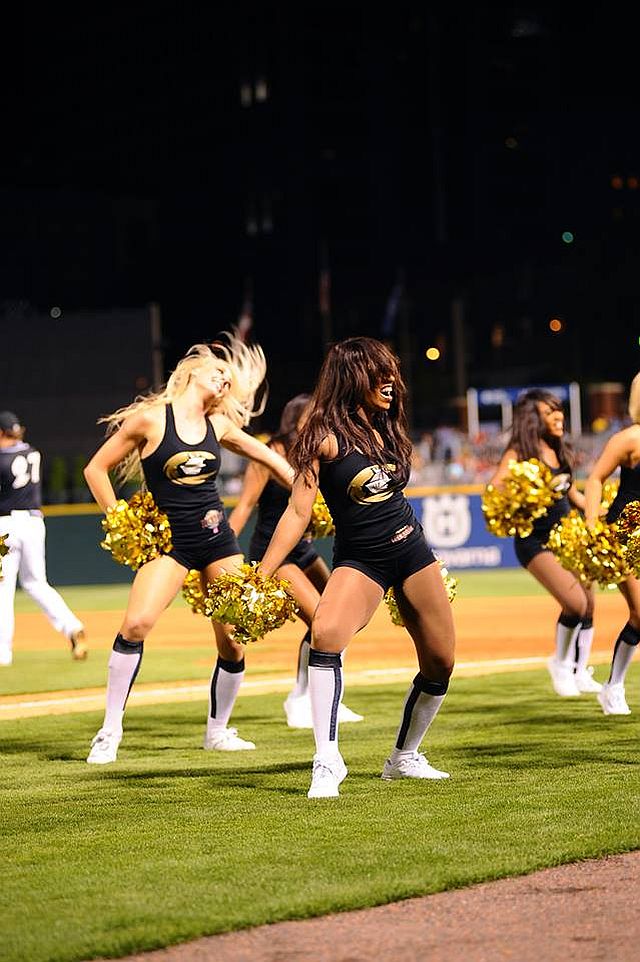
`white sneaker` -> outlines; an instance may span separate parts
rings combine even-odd
[[[430,765],[424,754],[416,752],[403,755],[393,762],[390,757],[385,762],[381,776],[382,780],[390,780],[403,778],[430,779],[438,780],[450,778],[449,773],[437,769]]]
[[[575,677],[573,669],[573,664],[568,664],[557,661],[554,656],[548,660],[547,664],[554,690],[560,697],[572,697],[579,696],[580,692]]]
[[[631,711],[626,701],[624,685],[622,683],[612,684],[607,683],[602,686],[601,691],[596,695],[605,715],[630,715]]]
[[[256,746],[253,742],[245,740],[239,737],[235,728],[221,728],[214,728],[206,732],[203,745],[205,750],[232,751],[254,750]]]
[[[290,693],[284,703],[284,708],[287,720],[288,727],[299,729],[312,729],[312,723],[311,704],[309,692],[298,696]]]
[[[364,716],[355,712],[349,708],[342,702],[339,705],[337,718],[339,723],[359,722],[363,720]]]
[[[307,794],[307,798],[327,798],[339,796],[339,786],[346,776],[348,771],[343,759],[340,755],[329,759],[323,759],[314,754],[311,785]]]
[[[9,650],[2,650],[0,653],[0,667],[7,667],[12,665],[12,652]]]
[[[117,758],[117,752],[122,736],[122,732],[111,732],[101,729],[93,739],[91,745],[91,749],[86,761],[90,764],[106,764],[115,762]]]
[[[602,685],[593,678],[593,667],[588,667],[576,672],[574,676],[577,687],[581,693],[597,693],[602,689]]]

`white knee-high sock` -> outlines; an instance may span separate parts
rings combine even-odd
[[[311,636],[311,630],[307,628],[307,631],[301,640],[299,648],[296,679],[294,687],[291,693],[292,697],[300,697],[306,694],[308,690],[308,672]]]
[[[338,745],[338,710],[342,696],[343,687],[341,658],[339,654],[326,653],[311,648],[308,669],[313,727],[317,755],[323,758],[330,758],[339,754]]]
[[[207,728],[210,729],[226,727],[232,712],[238,692],[244,676],[245,664],[244,658],[238,662],[231,661],[224,659],[219,656],[211,676],[209,695],[209,710]]]
[[[591,651],[594,632],[592,619],[588,618],[583,618],[576,640],[576,644],[575,669],[577,673],[586,671]]]
[[[115,639],[108,666],[108,675],[105,716],[103,726],[105,730],[116,733],[122,731],[123,717],[129,693],[137,676],[143,656],[143,641],[134,642],[129,641],[118,634]]]
[[[608,684],[623,684],[629,666],[640,641],[640,632],[631,625],[627,623],[622,630],[616,642],[612,662],[609,680]]]
[[[392,760],[396,760],[404,754],[409,754],[416,751],[442,704],[448,687],[448,682],[429,681],[419,672],[414,679],[405,700],[401,722],[397,735],[396,744],[391,756]]]
[[[556,625],[555,650],[555,655],[557,663],[562,663],[573,666],[574,662],[574,643],[580,628],[581,621],[579,617],[561,614]]]

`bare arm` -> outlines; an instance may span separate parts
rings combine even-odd
[[[586,499],[584,494],[580,491],[578,489],[575,484],[572,484],[567,491],[567,496],[569,500],[575,507],[584,512],[586,507]]]
[[[502,457],[495,472],[488,483],[499,487],[509,474],[509,469],[508,465],[511,460],[518,460],[517,454],[515,450],[510,448],[505,451]]]
[[[314,501],[318,488],[317,482],[310,482],[302,476],[297,476],[294,483],[289,503],[276,528],[260,564],[260,571],[264,577],[270,577],[280,566],[289,553],[301,539],[308,526]],[[317,461],[314,465],[314,470],[317,477],[318,465]]]
[[[221,446],[265,466],[274,476],[277,481],[290,491],[293,482],[294,472],[285,459],[263,443],[236,426],[225,416],[217,414],[212,416],[215,431]]]
[[[250,461],[244,474],[243,486],[237,503],[228,518],[229,524],[236,535],[239,535],[247,522],[269,479],[270,473],[266,467],[254,461]]]
[[[602,493],[602,487],[605,480],[614,472],[617,467],[625,462],[636,446],[636,441],[631,429],[627,429],[612,436],[607,443],[595,464],[585,484],[585,520],[588,525],[592,525],[598,520]]]
[[[85,467],[84,474],[88,486],[94,498],[103,511],[114,506],[117,500],[108,472],[117,465],[129,454],[146,440],[149,423],[147,413],[140,412],[126,419],[118,431],[101,446]]]

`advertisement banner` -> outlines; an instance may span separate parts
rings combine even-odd
[[[449,492],[417,498],[408,497],[423,526],[428,542],[442,562],[452,569],[480,569],[518,566],[511,538],[496,538],[487,531],[481,507],[481,498],[479,494],[456,493]]]

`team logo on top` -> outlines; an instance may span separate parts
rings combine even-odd
[[[209,479],[215,476],[217,468],[215,464],[216,456],[209,451],[193,451],[187,452],[183,451],[174,455],[165,462],[163,469],[165,476],[172,482],[179,485],[195,486],[203,484]]]
[[[367,504],[383,502],[391,498],[396,490],[394,480],[387,472],[396,470],[396,464],[385,464],[384,466],[376,465],[366,467],[356,474],[348,486],[348,496],[358,504]]]

